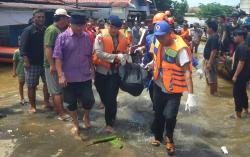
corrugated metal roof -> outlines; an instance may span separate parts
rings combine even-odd
[[[26,3],[34,3],[49,4],[64,4],[63,0],[3,0],[3,2],[11,2]]]
[[[80,5],[89,6],[115,6],[124,7],[128,7],[131,2],[131,0],[78,0],[78,2]],[[75,4],[76,2],[76,0],[62,0],[66,3],[70,3],[73,4],[71,3]]]
[[[88,7],[80,7],[76,8],[72,6],[63,5],[59,5],[43,4],[38,4],[22,3],[16,3],[4,2],[0,2],[0,8],[9,8],[26,9],[44,9],[42,10],[54,9],[63,8],[67,10],[81,10],[92,11],[96,11],[99,9]]]
[[[54,4],[63,4],[63,1],[61,0],[23,0],[24,2],[28,2],[41,3]]]
[[[78,3],[111,3],[120,2],[127,3],[131,2],[131,0],[78,0]],[[77,1],[75,0],[63,0],[65,2],[70,3],[74,3]]]

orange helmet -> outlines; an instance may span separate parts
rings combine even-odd
[[[165,15],[169,17],[170,15],[171,17],[171,13],[168,9],[166,12],[165,10]]]
[[[174,22],[174,18],[170,17],[166,19],[168,20],[167,21],[170,25],[174,24],[175,20]]]
[[[164,14],[166,13],[157,13],[153,18],[153,22],[154,24],[161,21],[165,20],[166,15]]]

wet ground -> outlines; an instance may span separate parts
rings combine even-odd
[[[59,121],[53,111],[46,111],[41,108],[42,101],[41,86],[39,86],[37,95],[39,112],[34,115],[29,115],[27,111],[29,106],[22,106],[19,104],[18,87],[17,80],[11,77],[11,65],[0,64],[0,113],[7,114],[7,117],[0,119],[0,157],[163,157],[167,156],[166,152],[163,145],[158,148],[152,147],[149,143],[152,136],[150,132],[150,126],[153,117],[152,106],[148,93],[146,91],[139,97],[133,97],[123,92],[119,93],[118,101],[119,103],[117,124],[115,128],[116,132],[115,134],[121,137],[124,145],[124,149],[119,149],[108,143],[99,144],[87,147],[90,142],[98,137],[106,136],[99,132],[104,126],[104,110],[100,110],[95,106],[91,114],[91,121],[93,128],[86,130],[81,126],[82,141],[73,138],[69,132],[71,126],[69,122],[63,122]],[[194,76],[194,88],[199,100],[199,107],[197,112],[191,114],[184,111],[184,106],[186,99],[186,94],[183,95],[175,133],[175,140],[177,152],[175,156],[180,157],[221,157],[225,156],[234,157],[250,157],[250,118],[246,118],[241,120],[233,120],[228,117],[234,112],[234,104],[232,96],[232,84],[222,79],[219,79],[219,95],[214,97],[209,96],[209,91],[204,79],[200,80],[197,76]],[[225,145],[230,153],[228,155],[224,155],[219,148]],[[97,104],[100,98],[96,97]]]

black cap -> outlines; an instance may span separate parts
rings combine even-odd
[[[82,25],[86,24],[86,20],[87,22],[86,17],[85,15],[81,13],[75,12],[76,13],[71,13],[71,18],[70,19],[72,24],[78,24]]]
[[[122,26],[122,21],[119,17],[115,15],[111,15],[109,18],[109,23],[114,26],[119,28],[120,27]]]

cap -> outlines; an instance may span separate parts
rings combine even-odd
[[[54,16],[59,15],[63,15],[69,17],[71,17],[66,13],[68,12],[64,9],[60,8],[56,10],[54,14]]]
[[[155,24],[154,31],[154,35],[159,36],[165,35],[166,34],[170,32],[170,28],[169,24],[165,21],[160,21],[162,22],[158,22]]]
[[[122,21],[119,17],[115,15],[111,15],[109,18],[109,20],[110,24],[116,27],[121,27],[122,25]]]
[[[86,16],[85,15],[81,13],[75,12],[76,13],[72,13],[71,16],[71,23],[74,24],[82,24],[82,25],[86,23]]]

